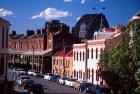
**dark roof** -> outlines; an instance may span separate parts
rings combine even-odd
[[[0,22],[5,23],[9,25],[10,25],[9,21],[6,20],[0,17]]]

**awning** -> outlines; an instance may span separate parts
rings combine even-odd
[[[21,54],[24,55],[37,55],[50,56],[52,52],[52,49],[47,49],[49,50],[39,51],[27,51]]]

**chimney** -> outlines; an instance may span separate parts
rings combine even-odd
[[[122,26],[118,25],[114,27],[116,33],[117,33],[121,32]]]
[[[42,34],[46,34],[46,29],[44,27],[42,30]]]
[[[16,31],[14,30],[12,30],[12,36],[16,35]]]
[[[37,29],[37,35],[41,34],[41,29]]]
[[[34,30],[27,30],[26,34],[29,36],[34,35]]]

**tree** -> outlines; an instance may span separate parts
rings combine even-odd
[[[121,33],[121,39],[122,39],[120,44],[113,48],[112,50],[108,51],[103,51],[108,53],[104,54],[106,53],[101,53],[100,64],[101,65],[105,65],[104,68],[104,69],[101,73],[101,74],[103,78],[111,88],[113,90],[113,94],[134,94],[134,90],[136,87],[136,82],[134,78],[134,72],[132,66],[133,65],[132,62],[132,55],[131,55],[132,53],[130,48],[129,45],[130,38],[128,34],[129,34],[129,29],[127,26],[125,29],[124,27]],[[108,56],[108,60],[107,58]],[[108,62],[105,62],[106,61]]]
[[[135,19],[137,20],[133,20],[133,21],[129,23],[130,29],[132,31],[132,35],[131,44],[130,44],[132,52],[133,64],[133,69],[135,73],[135,78],[137,82],[138,85],[135,91],[138,93],[140,93],[140,19]]]

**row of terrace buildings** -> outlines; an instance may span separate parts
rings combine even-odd
[[[85,19],[80,20],[79,19],[80,23],[78,26],[79,31],[76,33],[76,29],[73,29],[72,33],[69,32],[69,28],[66,24],[58,22],[60,21],[58,20],[52,20],[52,22],[47,22],[45,23],[45,27],[43,29],[31,30],[27,30],[26,35],[22,34],[16,34],[16,31],[12,31],[9,35],[8,41],[9,55],[9,65],[16,66],[25,66],[30,65],[30,69],[36,70],[41,72],[42,73],[47,73],[51,72],[55,74],[58,74],[62,76],[66,76],[70,78],[75,78],[80,81],[87,80],[85,81],[91,82],[95,84],[105,84],[105,83],[100,76],[99,78],[98,65],[101,51],[105,49],[110,49],[116,45],[121,41],[120,36],[121,26],[116,26],[110,29],[106,22],[105,17],[103,14],[98,14],[100,15],[86,15]],[[94,20],[98,21],[98,25],[92,26],[93,30],[89,27],[89,23],[95,25]],[[86,35],[89,31],[86,29],[90,30],[90,38]],[[87,16],[91,18],[93,17],[93,21],[89,21]],[[94,16],[99,16],[99,18],[98,19],[94,19],[96,17]],[[75,37],[75,33],[80,35]]]
[[[78,37],[74,35],[76,31],[73,30],[72,33],[69,33],[69,28],[66,24],[62,23],[61,23],[57,20],[52,20],[52,22],[46,22],[45,24],[45,28],[42,29],[38,29],[34,31],[32,30],[27,30],[26,35],[22,34],[16,34],[16,31],[12,31],[9,35],[8,41],[9,55],[9,65],[16,66],[20,66],[24,65],[25,66],[29,64],[30,65],[30,69],[33,69],[41,72],[42,73],[47,73],[51,72],[55,74],[58,74],[62,76],[66,76],[70,78],[75,78],[80,81],[87,80],[85,81],[91,82],[95,84],[105,84],[105,83],[100,76],[99,78],[98,71],[98,63],[100,58],[100,54],[102,50],[107,49],[105,48],[110,49],[119,43],[121,39],[120,38],[120,34],[121,26],[116,26],[112,28],[106,27],[105,28],[104,23],[99,23],[98,23],[99,25],[95,25],[96,30],[93,30],[93,35],[89,35],[93,37],[87,38],[85,34],[89,31],[87,31],[87,26],[89,29],[88,22],[90,21],[83,20],[79,28],[79,35]],[[100,22],[101,18],[99,18],[97,22]],[[99,26],[101,24],[103,25],[100,29]],[[94,16],[101,16],[99,15],[91,15]],[[81,36],[82,33],[82,38]]]
[[[120,43],[121,39],[120,34],[121,34],[120,30],[121,31],[122,26],[117,26],[113,28],[103,28],[101,32],[96,31],[94,35],[95,36],[94,39],[90,40],[86,40],[86,41],[82,43],[74,44],[73,45],[72,49],[66,49],[68,50],[62,49],[62,50],[57,52],[56,54],[52,56],[52,71],[54,74],[58,74],[62,76],[65,76],[75,78],[80,81],[87,81],[96,84],[105,84],[105,83],[99,75],[98,73],[99,73],[98,65],[100,57],[100,53],[105,49],[110,49],[114,47],[115,46]]]
[[[45,24],[45,28],[41,29],[37,29],[36,31],[31,30],[27,30],[26,35],[22,34],[16,34],[16,31],[12,31],[11,35],[10,33],[9,35],[9,39],[8,46],[10,55],[9,56],[9,64],[13,66],[20,66],[25,65],[25,66],[30,64],[30,68],[42,72],[40,73],[44,73],[51,72],[52,68],[52,55],[53,55],[58,51],[63,48],[63,40],[64,40],[67,46],[68,47],[69,47],[74,43],[80,42],[79,41],[79,39],[73,36],[69,33],[69,28],[66,24],[58,22],[60,21],[58,20],[52,20],[52,22],[46,22]]]

